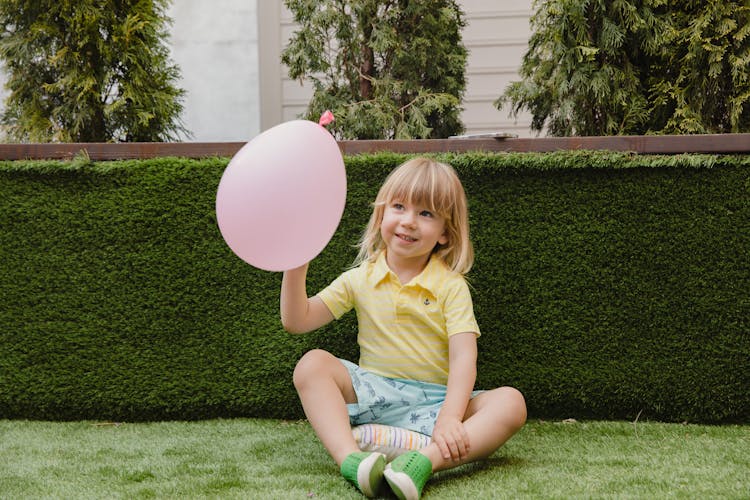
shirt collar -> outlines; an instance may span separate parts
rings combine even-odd
[[[428,291],[434,296],[444,280],[444,276],[448,269],[444,262],[433,254],[424,270],[417,276],[410,281],[409,286],[418,286]],[[395,275],[388,266],[386,260],[386,250],[380,252],[372,266],[370,274],[374,287],[378,285],[391,276],[395,279],[397,279]]]
[[[385,250],[380,251],[376,259],[371,268],[370,275],[374,285],[377,286],[387,278],[392,272],[388,266],[386,261]]]

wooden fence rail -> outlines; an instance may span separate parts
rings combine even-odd
[[[684,135],[662,136],[621,136],[544,138],[469,138],[422,140],[373,140],[339,141],[342,153],[348,155],[386,151],[401,153],[423,153],[479,151],[494,152],[549,152],[565,150],[596,150],[629,151],[641,154],[670,154],[691,153],[736,154],[750,153],[750,133],[737,134]],[[169,143],[50,143],[28,144],[0,144],[0,160],[45,159],[70,159],[82,154],[96,161],[124,159],[138,159],[169,156],[199,158],[216,156],[231,157],[243,146],[244,142],[173,142]]]

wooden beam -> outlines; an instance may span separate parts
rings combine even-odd
[[[172,143],[49,143],[27,144],[0,144],[0,159],[7,160],[38,159],[71,159],[79,155],[87,155],[91,160],[98,161],[125,159],[139,159],[172,156],[196,158],[219,156],[224,157],[231,157],[245,144],[236,142],[216,143],[184,143],[174,142]]]
[[[384,151],[409,154],[452,152],[458,153],[474,151],[495,152],[548,152],[570,150],[594,150],[629,151],[641,154],[674,154],[687,153],[750,154],[750,134],[713,134],[709,135],[640,136],[513,138],[494,139],[490,138],[439,139],[429,140],[350,140],[337,142],[343,154],[351,155]],[[246,143],[238,142],[187,142],[183,143],[50,143],[28,144],[0,144],[0,160],[46,159],[71,159],[79,155],[87,155],[91,160],[98,161],[125,159],[139,159],[170,156],[193,158],[214,157],[231,157]]]
[[[750,153],[750,134],[714,134],[709,135],[653,136],[613,136],[522,138],[489,139],[481,138],[398,141],[340,141],[339,145],[345,154],[373,153],[379,151],[389,151],[403,153],[452,152],[484,151],[491,152],[548,152],[568,150],[594,150],[627,151],[644,154],[715,153],[719,154],[740,153]]]

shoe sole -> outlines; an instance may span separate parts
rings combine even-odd
[[[373,453],[361,462],[357,470],[357,481],[362,493],[368,497],[374,497],[378,490],[382,482],[384,472],[385,462],[384,455],[377,453]]]
[[[385,469],[384,474],[385,478],[394,494],[401,500],[419,500],[419,494],[413,481],[408,475],[402,472],[395,472],[389,467]]]

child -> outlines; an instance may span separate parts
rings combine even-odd
[[[323,350],[310,350],[299,360],[294,372],[294,382],[308,420],[328,452],[339,465],[343,476],[367,496],[375,496],[383,476],[398,498],[418,499],[431,473],[490,456],[525,424],[526,402],[518,390],[508,387],[475,392],[478,329],[467,284],[463,276],[473,264],[473,249],[469,239],[466,195],[453,167],[425,158],[414,158],[391,172],[377,195],[372,214],[359,246],[355,267],[343,273],[318,295],[308,298],[306,290],[307,264],[284,273],[281,288],[281,320],[287,332],[302,333],[317,329],[355,308],[358,320],[359,365],[337,358]],[[422,450],[405,453],[386,466],[383,454],[360,452],[351,431],[351,424],[378,423],[406,428],[431,435],[431,443]]]

